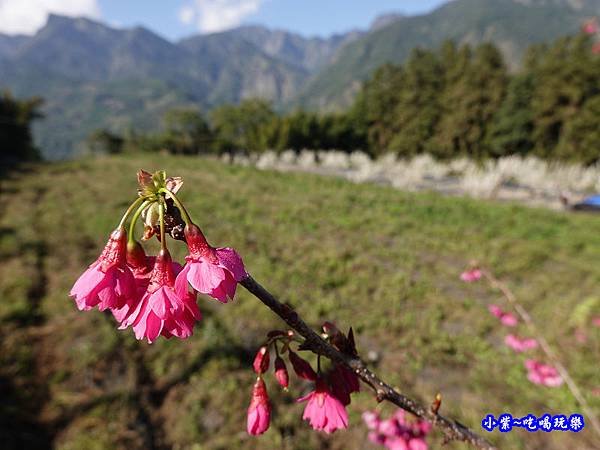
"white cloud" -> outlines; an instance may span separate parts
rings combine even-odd
[[[180,10],[178,14],[179,19],[182,23],[186,25],[190,25],[195,21],[196,17],[196,12],[193,6],[189,5],[184,5]]]
[[[200,31],[205,33],[216,32],[231,28],[240,24],[244,18],[258,11],[264,0],[194,0],[193,2],[185,5],[179,10],[179,20],[184,24],[188,25],[195,24]]]
[[[100,10],[97,0],[0,0],[0,33],[13,34],[32,34],[45,24],[49,13],[52,13],[69,16],[84,16],[96,18],[100,17]]]

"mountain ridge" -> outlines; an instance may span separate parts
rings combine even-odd
[[[45,26],[32,36],[10,36],[0,34],[0,89],[9,89],[19,97],[41,95],[47,100],[44,109],[47,118],[35,125],[36,140],[47,158],[65,157],[77,152],[83,139],[96,128],[107,128],[120,132],[132,129],[153,129],[159,126],[162,112],[172,107],[187,106],[207,110],[224,103],[236,103],[246,98],[262,97],[281,109],[303,108],[326,111],[338,110],[349,105],[364,80],[382,63],[402,63],[414,47],[434,48],[446,39],[472,44],[490,41],[498,45],[512,67],[516,67],[527,45],[548,40],[577,31],[583,19],[593,14],[600,15],[600,0],[453,0],[425,14],[409,16],[393,13],[380,16],[367,30],[344,33],[327,37],[306,37],[296,33],[253,25],[205,35],[195,35],[176,41],[170,41],[144,27],[118,29],[90,19],[50,15]]]

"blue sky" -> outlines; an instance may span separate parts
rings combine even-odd
[[[33,33],[43,25],[49,12],[71,16],[85,15],[115,26],[126,27],[134,25],[143,25],[172,40],[200,32],[213,32],[249,23],[291,30],[306,35],[316,35],[325,36],[355,28],[366,28],[379,15],[389,12],[400,12],[410,14],[424,13],[447,1],[444,0],[236,0],[9,0],[0,0],[0,33]]]

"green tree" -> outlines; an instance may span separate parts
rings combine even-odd
[[[25,100],[17,100],[8,92],[3,92],[0,96],[0,163],[11,165],[19,162],[40,160],[41,156],[34,144],[31,131],[31,126],[33,121],[43,117],[39,110],[44,101],[38,97]]]
[[[483,44],[476,48],[472,55],[468,48],[464,49],[458,53],[459,57],[455,62],[446,62],[453,64],[448,69],[448,80],[443,97],[442,105],[443,117],[437,128],[435,152],[440,156],[447,157],[457,156],[461,154],[479,158],[489,154],[489,150],[485,144],[488,140],[489,126],[503,101],[508,81],[508,73],[501,54],[497,48],[491,44]]]
[[[160,139],[164,147],[170,152],[176,154],[189,154],[208,153],[212,147],[213,141],[213,137],[207,121],[201,113],[194,109],[174,109],[169,111],[164,115],[163,120],[165,130]]]
[[[526,69],[535,79],[535,83],[531,105],[534,118],[533,138],[535,146],[534,152],[541,157],[563,157],[572,158],[565,152],[576,147],[568,145],[557,151],[563,131],[569,127],[569,122],[577,119],[586,101],[600,93],[600,62],[591,50],[591,38],[582,34],[577,36],[562,38],[549,47],[538,49],[535,57],[530,60]]]
[[[560,158],[574,160],[587,164],[591,164],[600,161],[600,94],[586,101],[578,115],[566,123],[562,136],[557,149],[557,156]]]
[[[86,146],[92,154],[119,154],[123,152],[124,142],[124,138],[105,129],[99,129],[90,134],[86,140]]]
[[[532,150],[534,145],[532,137],[533,126],[533,114],[531,108],[532,93],[534,88],[534,78],[529,74],[522,74],[514,77],[510,82],[507,89],[507,94],[502,104],[494,117],[490,128],[488,145],[490,156],[495,157],[500,157],[513,154],[526,155]]]
[[[404,68],[401,86],[395,87],[398,91],[397,102],[394,109],[393,117],[394,123],[393,128],[395,132],[389,144],[389,150],[393,151],[402,156],[410,156],[427,151],[437,123],[439,119],[440,111],[438,96],[443,87],[443,79],[440,75],[441,71],[441,65],[436,54],[430,51],[416,49],[412,53]]]
[[[215,139],[214,147],[218,153],[241,151],[256,152],[265,150],[268,145],[268,136],[266,129],[276,116],[270,103],[262,100],[254,99],[249,99],[241,102],[240,106],[226,105],[219,107],[212,111],[210,119]]]
[[[364,83],[350,114],[355,117],[362,117],[363,123],[366,130],[369,153],[375,156],[389,150],[389,145],[397,131],[395,116],[401,93],[400,87],[403,83],[404,73],[402,67],[386,64],[375,71],[372,77]]]

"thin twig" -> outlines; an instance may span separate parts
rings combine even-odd
[[[360,358],[348,356],[340,352],[308,326],[292,308],[282,303],[249,275],[239,283],[282,319],[290,327],[305,339],[303,346],[317,354],[326,357],[335,363],[344,364],[356,373],[358,377],[375,391],[378,401],[386,400],[424,420],[430,422],[444,433],[446,440],[457,440],[467,442],[477,449],[496,450],[495,446],[459,422],[445,417],[424,406],[418,402],[400,393],[383,381],[372,372]]]
[[[488,281],[492,287],[500,291],[505,298],[510,303],[538,341],[542,350],[553,364],[567,385],[573,395],[582,408],[583,412],[587,419],[592,425],[597,434],[600,436],[600,423],[588,404],[577,385],[567,370],[542,334],[540,332],[528,312],[518,301],[513,292],[509,289],[507,285],[498,280],[489,270],[482,269],[482,274]]]

